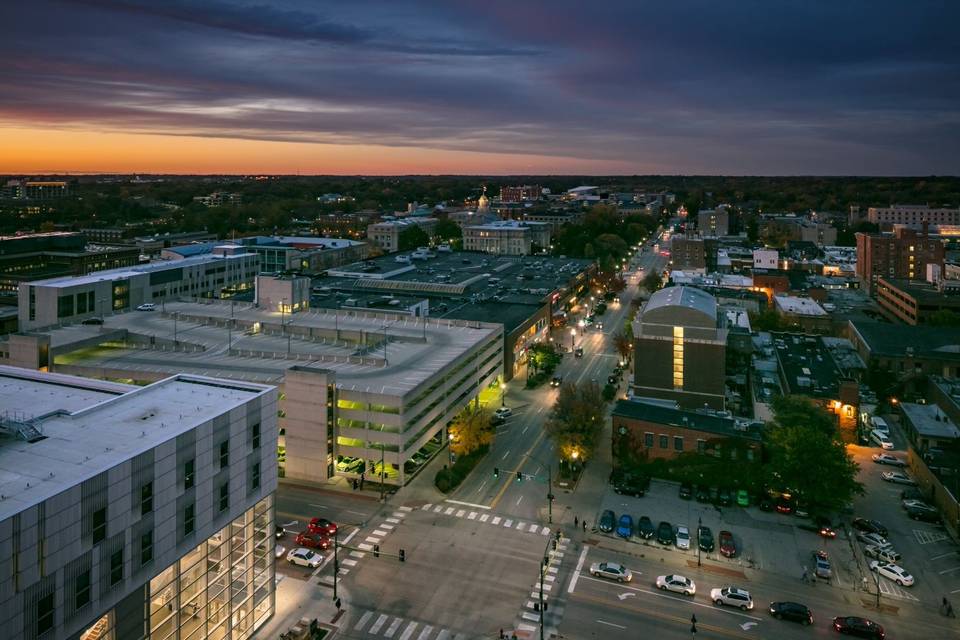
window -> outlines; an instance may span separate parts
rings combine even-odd
[[[650,432],[646,432],[644,435],[644,443],[645,447],[650,448],[654,447],[654,434]]]
[[[144,484],[141,488],[141,515],[145,515],[152,511],[153,491],[153,481]]]
[[[153,531],[147,531],[141,535],[140,546],[140,563],[142,567],[152,561],[153,547]]]
[[[38,599],[37,604],[36,635],[39,636],[51,630],[54,625],[54,594],[52,593]]]
[[[253,449],[259,449],[261,441],[261,427],[260,423],[254,423],[251,428],[251,440]]]
[[[700,455],[701,454],[705,453],[706,445],[706,441],[702,439],[698,439],[697,442],[697,451]]]
[[[184,463],[184,488],[189,489],[194,486],[195,476],[195,459],[190,459]]]
[[[93,544],[96,544],[102,541],[106,538],[107,524],[107,512],[106,507],[98,510],[94,511],[92,518],[92,530]]]
[[[117,584],[123,580],[123,550],[122,548],[110,556],[110,585],[113,586]]]
[[[225,482],[219,489],[219,511],[222,512],[226,510],[229,506],[229,483]]]
[[[253,464],[251,468],[251,476],[250,489],[253,490],[259,489],[260,485],[260,462]]]
[[[675,436],[674,439],[674,449],[677,451],[683,451],[683,438],[681,437]]]
[[[191,504],[184,508],[184,536],[191,535],[195,529],[195,504]]]
[[[220,443],[219,450],[219,464],[221,469],[229,465],[229,441],[225,441]]]
[[[78,610],[87,605],[90,601],[90,581],[91,573],[89,569],[76,576],[75,582],[75,609]]]
[[[684,328],[681,326],[675,326],[673,329],[673,386],[678,389],[683,387],[684,359],[683,340],[684,342]]]
[[[669,439],[667,435],[662,435],[662,433],[659,437],[659,447],[662,449],[667,449],[669,446]]]

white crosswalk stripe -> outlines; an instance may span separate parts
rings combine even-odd
[[[439,513],[443,511],[444,509],[445,508],[441,505],[437,505],[434,509],[433,511],[436,513]]]
[[[528,530],[530,532],[534,532],[534,533],[538,531],[540,527],[536,524],[530,524]]]
[[[389,616],[385,614],[381,614],[374,624],[370,628],[369,632],[374,635],[378,633],[380,629],[386,622],[389,618]]]
[[[350,554],[353,557],[359,558],[363,558],[366,554],[362,552],[358,551],[351,551]]]
[[[355,630],[362,630],[365,625],[369,619],[373,616],[373,611],[368,611],[363,614],[354,627]]]
[[[422,510],[426,511],[430,510],[433,505],[432,503],[429,503],[422,506]]]
[[[456,514],[456,517],[461,518],[466,514],[466,510],[458,510]]]
[[[502,518],[498,516],[495,516],[491,521],[493,525],[498,525],[500,522]]]
[[[521,631],[530,632],[534,631],[538,628],[536,627],[528,624],[523,623],[518,625],[517,629]]]
[[[401,506],[398,508],[402,511],[411,512],[414,510],[410,507],[406,506]]]
[[[504,523],[504,527],[508,528],[512,527],[513,523],[513,520],[507,519]]]
[[[388,638],[392,638],[395,633],[404,620],[401,618],[397,617],[391,624],[387,630],[384,635]]]
[[[340,561],[340,562],[345,565],[349,567],[354,567],[357,563],[357,561],[349,558],[346,558]]]
[[[415,622],[411,622],[405,629],[401,635],[399,640],[409,640],[410,637],[414,632],[419,625],[419,624]]]
[[[482,514],[480,517],[480,521],[486,523],[489,518],[489,514]]]
[[[541,532],[542,532],[543,535],[550,535],[551,531],[552,530],[548,527],[543,527]]]
[[[418,640],[425,640],[429,637],[433,630],[432,626],[426,625],[418,637]]]
[[[397,511],[392,514],[394,517],[399,518],[405,518],[407,514],[406,512],[401,511]]]
[[[379,529],[384,529],[389,531],[393,529],[394,529],[394,525],[385,523],[380,525]]]
[[[448,507],[445,511],[445,515],[450,515],[454,513],[455,511],[456,510],[452,507]]]
[[[468,515],[468,519],[471,520],[473,520],[477,518],[477,512],[470,512]]]
[[[364,611],[361,616],[354,624],[353,630],[366,634],[399,640],[467,640],[467,635],[421,622],[372,611]],[[363,630],[369,623],[369,629]]]
[[[437,634],[436,640],[447,640],[450,636],[450,632],[446,629],[442,629],[438,635]]]
[[[516,528],[517,530],[521,530],[521,531],[526,527],[526,523],[522,522],[518,522]]]
[[[373,534],[374,536],[378,536],[382,537],[387,535],[387,531],[381,530],[375,530]]]
[[[401,521],[400,520],[395,518],[386,518],[386,522],[390,523],[397,524]]]

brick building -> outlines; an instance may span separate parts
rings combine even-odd
[[[879,278],[924,279],[928,264],[938,265],[943,268],[945,251],[943,243],[939,240],[929,236],[925,225],[921,232],[904,227],[896,228],[893,234],[874,234],[860,233],[856,234],[857,246],[856,274],[871,295],[875,295]]]

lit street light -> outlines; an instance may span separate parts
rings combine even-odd
[[[576,330],[575,328],[571,328],[570,332],[571,338],[571,347],[572,349],[575,345]]]

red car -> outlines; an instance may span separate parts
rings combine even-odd
[[[307,530],[308,532],[330,537],[336,535],[338,529],[335,523],[324,518],[313,518],[308,525]]]
[[[295,541],[296,545],[307,548],[324,550],[329,548],[332,544],[330,538],[319,534],[307,531],[298,534]]]
[[[726,557],[731,558],[736,556],[737,550],[733,535],[730,531],[720,531],[718,535],[720,553]]]
[[[836,617],[833,621],[833,628],[837,631],[841,633],[874,640],[883,640],[885,636],[884,628],[876,623],[868,619],[854,616]]]
[[[794,505],[789,499],[782,498],[777,501],[776,506],[776,512],[783,514],[789,514],[793,513],[794,509]]]

